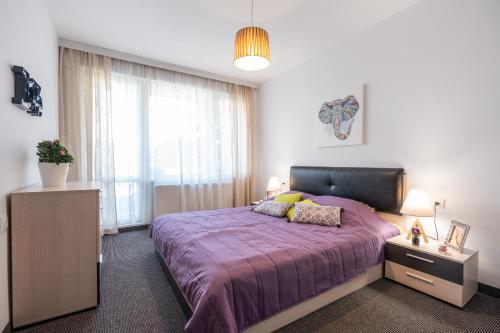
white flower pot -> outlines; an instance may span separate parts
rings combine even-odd
[[[43,187],[50,187],[63,186],[65,185],[70,163],[61,163],[58,165],[54,163],[39,162],[38,165]]]

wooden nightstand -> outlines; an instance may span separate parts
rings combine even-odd
[[[460,307],[465,305],[477,291],[478,285],[478,251],[464,249],[462,254],[449,248],[447,253],[438,252],[438,242],[431,240],[426,244],[421,240],[420,246],[412,245],[411,241],[406,239],[404,234],[385,241],[385,277]]]

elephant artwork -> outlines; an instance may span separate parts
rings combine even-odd
[[[324,124],[332,124],[334,135],[340,140],[345,140],[349,137],[356,113],[359,109],[359,104],[354,95],[350,95],[342,99],[338,99],[331,102],[326,102],[322,105],[318,115],[319,120]]]
[[[362,144],[363,118],[363,93],[361,88],[361,93],[356,94],[352,93],[343,98],[336,99],[332,101],[325,102],[321,105],[316,121],[319,125],[317,136],[317,146],[322,147],[342,145]]]

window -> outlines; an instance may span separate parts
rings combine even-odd
[[[76,158],[70,171],[69,180],[101,181],[102,195],[101,229],[105,233],[115,233],[120,225],[149,223],[153,216],[156,189],[167,194],[168,212],[241,206],[250,202],[251,123],[250,116],[253,100],[253,92],[251,88],[215,80],[170,71],[90,53],[66,48],[60,48],[60,113],[61,139]]]
[[[234,177],[233,169],[232,120],[229,92],[223,89],[213,89],[182,83],[172,82],[113,72],[111,78],[112,123],[113,129],[115,182],[117,217],[119,224],[136,224],[143,223],[144,216],[152,215],[145,210],[150,210],[155,185],[185,185],[231,183]]]

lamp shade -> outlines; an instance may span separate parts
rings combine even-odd
[[[434,207],[431,202],[424,190],[418,189],[411,189],[408,194],[400,211],[403,215],[409,215],[419,217],[427,217],[434,216]]]
[[[234,65],[242,70],[251,71],[256,71],[266,68],[270,63],[270,57],[269,38],[268,34],[264,29],[257,27],[246,27],[239,30],[236,35],[234,50]]]
[[[278,178],[276,177],[271,177],[269,180],[267,187],[267,191],[269,192],[273,192],[280,191],[281,189],[281,184]]]

